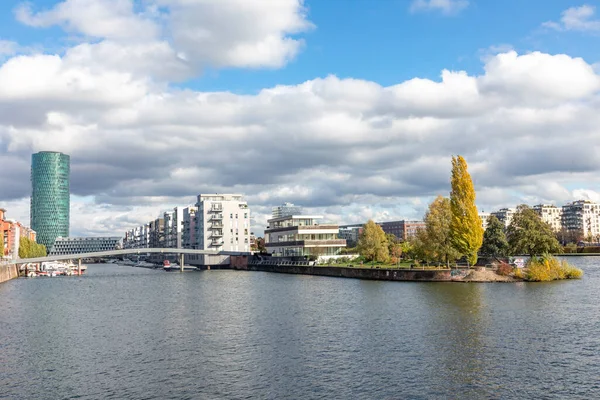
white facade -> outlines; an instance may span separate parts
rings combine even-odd
[[[250,252],[250,210],[242,195],[236,194],[200,194],[196,204],[195,249],[219,251]],[[210,264],[222,263],[228,256],[190,256],[191,263]]]
[[[562,207],[562,226],[569,231],[578,231],[582,232],[584,237],[589,240],[596,241],[600,239],[600,204],[585,200],[580,200],[568,204]]]
[[[484,232],[487,228],[488,222],[488,218],[492,215],[489,213],[483,212],[479,212],[478,215],[481,220],[482,228],[483,226]]]
[[[492,212],[491,215],[494,215],[501,222],[507,227],[509,226],[516,211],[516,208],[503,208],[495,212]]]
[[[166,248],[183,248],[182,236],[183,226],[183,215],[184,213],[182,207],[176,207],[171,211],[165,212],[163,216],[164,221],[165,243]]]
[[[553,231],[557,232],[561,230],[562,226],[562,208],[557,207],[553,205],[540,204],[533,206],[533,210],[538,214],[543,221],[550,225]]]
[[[346,247],[346,240],[338,238],[340,228],[336,225],[318,225],[317,220],[323,218],[320,216],[298,215],[269,219],[267,228],[265,231],[265,244],[268,251],[274,256],[307,256],[311,255],[325,258],[339,254],[342,248]]]

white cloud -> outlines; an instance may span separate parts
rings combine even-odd
[[[139,15],[124,6],[118,14],[155,22],[163,34],[140,42],[123,34],[110,35],[94,43],[82,42],[57,55],[39,54],[13,56],[0,65],[0,171],[12,171],[0,176],[0,200],[18,210],[27,210],[30,153],[41,150],[64,151],[72,155],[73,233],[112,234],[155,217],[161,209],[191,203],[198,192],[237,192],[246,194],[258,224],[265,222],[271,206],[289,200],[341,222],[360,222],[367,218],[420,218],[428,200],[437,194],[448,194],[451,154],[466,156],[478,193],[479,207],[488,210],[532,199],[563,202],[583,193],[565,189],[571,181],[588,182],[591,191],[600,191],[599,75],[591,65],[581,58],[537,52],[521,55],[513,51],[490,55],[484,62],[482,75],[444,69],[437,80],[414,78],[384,87],[376,82],[327,76],[292,85],[275,86],[251,95],[178,89],[168,83],[191,76],[202,66],[277,66],[294,56],[289,47],[281,45],[295,33],[310,28],[301,1],[281,2],[280,7],[265,7],[266,2],[218,2],[178,0]],[[185,20],[184,11],[194,15],[222,10],[221,21],[200,16],[196,28]],[[249,59],[238,47],[263,45],[271,50]],[[48,11],[27,14],[37,23],[46,25]],[[177,39],[176,31],[190,29],[192,41]],[[89,37],[92,27],[84,27],[80,33]],[[163,18],[164,7],[168,7],[170,19]],[[206,45],[197,51],[193,43]]]
[[[18,48],[18,44],[16,42],[5,40],[0,39],[0,57],[2,56],[11,55],[15,54]]]
[[[29,3],[21,4],[16,10],[16,18],[23,23],[35,27],[47,27],[55,25],[63,26],[68,31],[96,38],[102,38],[140,41],[155,38],[159,32],[158,26],[151,20],[144,18],[141,14],[135,13],[133,2],[129,0],[65,0],[49,10],[37,12],[34,11]]]
[[[470,1],[466,0],[413,0],[410,7],[410,12],[420,12],[439,11],[446,15],[450,15],[455,14],[468,7]]]
[[[155,78],[173,80],[189,78],[206,67],[269,68],[280,68],[295,58],[305,45],[303,39],[292,36],[310,30],[315,26],[307,20],[307,13],[302,0],[258,0],[254,1],[238,0],[154,0],[146,2],[147,8],[137,12],[133,0],[64,0],[48,10],[35,12],[27,2],[16,8],[16,16],[19,21],[30,26],[42,28],[57,25],[63,27],[67,32],[89,38],[101,39],[99,43],[84,43],[69,52],[74,57],[84,58],[90,66],[99,60],[117,66],[128,66],[135,72],[151,73]]]
[[[313,26],[306,18],[306,11],[301,0],[280,0],[275,2],[268,0],[251,1],[241,0],[158,0],[158,4],[169,7],[169,26],[175,48],[183,54],[185,58],[196,64],[207,64],[219,67],[227,66],[240,67],[281,67],[296,56],[303,46],[303,41],[288,36],[310,30]]]
[[[549,21],[542,24],[545,27],[560,31],[579,31],[600,32],[600,19],[594,19],[595,15],[596,7],[589,5],[585,5],[577,7],[572,7],[562,12],[561,18],[559,22]]]

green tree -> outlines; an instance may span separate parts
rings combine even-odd
[[[444,263],[449,266],[450,262],[454,261],[461,255],[456,250],[453,244],[451,234],[451,224],[452,216],[450,199],[438,196],[430,205],[428,210],[424,218],[426,228],[418,230],[415,240],[415,251],[417,256],[428,262],[433,261],[439,263]]]
[[[389,258],[389,250],[386,236],[382,228],[371,220],[370,220],[363,226],[363,230],[359,238],[357,248],[366,261],[388,262]]]
[[[450,202],[451,206],[451,240],[454,247],[460,255],[466,256],[469,263],[473,265],[477,263],[477,253],[483,242],[483,230],[475,203],[476,196],[471,177],[467,169],[467,164],[465,160],[462,156],[457,156],[452,158],[452,170]]]
[[[532,256],[539,256],[545,254],[562,253],[562,248],[555,236],[550,225],[542,221],[536,212],[526,205],[519,205],[507,230],[507,237],[511,252],[514,254],[526,254]]]
[[[487,219],[487,227],[484,233],[483,242],[480,252],[483,255],[494,257],[505,257],[509,255],[509,246],[504,229],[504,225],[493,215]]]

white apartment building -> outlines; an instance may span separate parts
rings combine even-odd
[[[561,230],[562,226],[562,208],[557,207],[553,205],[540,204],[533,206],[533,210],[538,214],[543,221],[550,225],[553,231],[557,232]]]
[[[199,194],[196,205],[196,218],[194,240],[196,249],[219,251],[250,252],[250,211],[246,202],[241,194]],[[193,255],[189,257],[190,264],[211,265],[220,264],[227,261],[227,256],[211,256]]]
[[[183,215],[184,213],[182,207],[176,207],[171,211],[165,212],[163,216],[164,220],[165,237],[166,247],[169,248],[183,248],[182,237],[183,225]]]
[[[600,240],[600,204],[585,200],[580,200],[567,204],[562,207],[562,226],[568,231],[577,231],[582,232],[584,237],[593,241]]]
[[[509,226],[516,211],[516,208],[503,208],[495,212],[492,212],[491,215],[494,215],[499,221],[503,223],[505,227]]]
[[[484,232],[487,228],[488,222],[488,218],[492,215],[489,213],[483,212],[479,212],[478,215],[481,220],[482,228],[483,226]]]
[[[339,255],[342,248],[346,247],[346,239],[338,239],[339,229],[338,225],[318,225],[317,220],[322,218],[322,216],[300,215],[290,215],[268,220],[268,226],[265,232],[265,245],[270,253],[274,256],[307,256],[312,255],[321,258],[328,258]]]

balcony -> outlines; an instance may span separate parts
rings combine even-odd
[[[210,221],[222,220],[223,218],[223,214],[215,214],[211,216]]]
[[[223,209],[222,204],[212,204],[210,210],[208,211],[213,212],[221,212]]]
[[[217,247],[222,246],[224,243],[224,241],[220,239],[213,239],[210,244],[210,246]]]
[[[223,237],[223,232],[220,230],[216,230],[211,232],[211,237]]]
[[[209,228],[210,229],[222,229],[223,227],[223,223],[221,222],[213,222]]]

